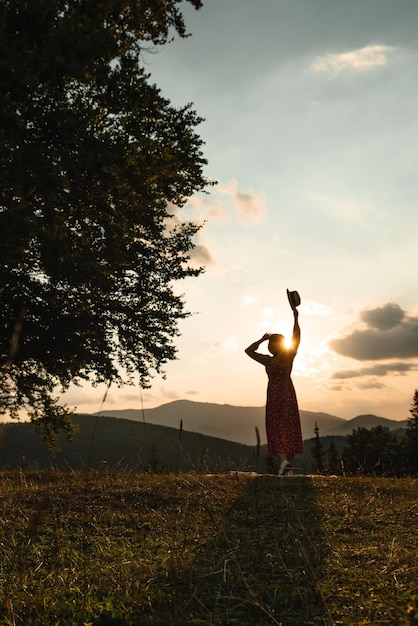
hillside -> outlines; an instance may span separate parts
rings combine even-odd
[[[210,403],[195,402],[187,400],[178,400],[150,409],[139,410],[135,409],[101,411],[101,415],[114,417],[166,426],[178,429],[181,419],[185,430],[253,446],[256,442],[255,427],[259,429],[261,440],[265,444],[265,407],[243,407]],[[360,427],[370,428],[381,425],[390,429],[406,428],[406,421],[398,421],[372,415],[361,415],[349,420],[322,412],[315,412],[300,410],[303,439],[311,439],[313,435],[316,422],[321,436],[334,435],[343,436]]]
[[[150,468],[156,471],[168,469],[172,471],[228,471],[232,469],[254,469],[254,447],[203,435],[183,431],[179,441],[179,430],[157,425],[145,424],[130,420],[80,414],[73,417],[73,421],[80,429],[69,442],[64,435],[59,437],[59,451],[52,455],[30,423],[8,423],[0,429],[0,468],[29,467],[47,468],[51,466],[69,468],[105,468],[144,470]]]
[[[133,409],[119,410],[103,410],[100,415],[122,418],[141,422],[145,419],[146,423],[178,428],[181,419],[185,430],[253,446],[256,442],[255,428],[258,427],[262,443],[265,443],[265,407],[243,407],[210,403],[195,402],[187,400],[177,400],[151,409],[137,410]],[[332,434],[337,427],[345,423],[345,419],[325,413],[307,411],[301,410],[301,422],[303,439],[314,437],[315,422],[320,429],[321,434]]]
[[[205,404],[207,420],[211,419],[215,424],[232,416],[235,420],[236,435],[242,437],[242,431],[236,421],[243,415],[247,418],[247,438],[252,441],[249,445],[226,439],[189,431],[186,425],[194,422],[190,419],[179,418],[180,413],[171,410],[174,404],[176,409],[182,408],[201,416],[197,408],[201,404],[183,402],[168,404],[145,413],[146,421],[131,418],[138,417],[139,411],[115,411],[132,417],[129,419],[99,415],[80,414],[73,417],[73,421],[79,428],[72,441],[68,441],[63,435],[59,437],[59,451],[52,456],[30,423],[7,423],[0,428],[0,468],[56,467],[73,468],[103,468],[164,471],[195,471],[222,472],[232,470],[263,469],[266,450],[265,439],[263,408],[258,409],[259,427],[262,443],[260,455],[256,458],[256,440],[254,427],[250,423],[250,418],[257,418],[256,409]],[[371,415],[359,416],[349,421],[319,413],[302,412],[302,419],[311,426],[317,421],[325,453],[332,441],[340,455],[345,444],[345,438],[353,429],[362,426],[369,429],[377,425],[393,428],[404,426],[405,422],[397,422]],[[311,468],[313,431],[305,438],[305,453],[298,456],[298,465],[306,469]],[[175,427],[151,423],[146,420],[159,419],[174,423]],[[232,424],[225,422],[223,431],[233,437]],[[179,439],[179,419],[183,419],[183,430]],[[333,431],[326,431],[326,425],[336,424]],[[204,420],[200,425],[204,430]],[[183,410],[183,416],[188,412]]]
[[[233,470],[250,470],[265,471],[266,445],[262,445],[257,459],[256,446],[250,446],[183,430],[179,441],[179,429],[139,422],[115,417],[84,415],[74,415],[73,421],[80,429],[69,442],[63,435],[59,437],[59,450],[52,455],[30,423],[9,423],[0,428],[0,469],[15,468],[46,468],[53,467],[78,469],[82,468],[127,470],[182,471],[226,472]],[[305,453],[298,456],[298,465],[309,471],[312,461],[312,444],[308,438],[305,442]],[[345,436],[323,436],[322,440],[326,451],[332,440],[340,455],[344,446]]]

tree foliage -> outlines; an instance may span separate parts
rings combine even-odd
[[[172,282],[201,272],[189,264],[196,225],[168,219],[189,196],[209,185],[203,174],[202,142],[194,129],[201,121],[190,104],[175,109],[150,80],[142,62],[143,47],[166,44],[172,33],[187,36],[179,0],[7,0],[0,3],[0,217],[1,399],[1,409],[16,417],[21,409],[28,406],[33,419],[47,418],[54,429],[66,422],[67,410],[55,404],[54,389],[85,379],[98,383],[112,380],[118,384],[129,383],[137,372],[143,386],[177,354],[173,339],[178,333],[178,321],[187,316],[183,299],[175,294]],[[198,10],[201,0],[188,0]]]
[[[408,420],[405,441],[406,454],[405,454],[408,465],[411,472],[416,475],[418,472],[418,390],[415,390],[412,404],[410,410],[411,416]]]
[[[377,426],[371,429],[359,428],[346,437],[346,444],[343,451],[342,460],[344,471],[350,474],[373,475],[392,475],[397,476],[418,474],[418,390],[415,390],[410,410],[411,416],[408,421],[406,430],[391,431],[381,426]]]
[[[340,461],[338,456],[338,452],[334,442],[331,441],[327,450],[327,472],[334,474],[340,473],[341,467]]]
[[[324,469],[324,450],[322,442],[319,435],[319,428],[316,421],[314,431],[315,437],[311,439],[312,444],[311,451],[313,459],[313,468],[316,472],[321,473]]]
[[[403,473],[404,469],[400,453],[402,442],[397,433],[378,425],[370,429],[362,427],[353,430],[352,434],[346,437],[346,443],[342,457],[344,468],[347,473],[371,475],[391,475]]]

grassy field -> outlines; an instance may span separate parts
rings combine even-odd
[[[418,479],[248,476],[150,475],[125,473],[15,472],[0,474],[1,529],[0,596],[0,624],[29,626],[116,625],[269,625],[298,626],[316,624],[375,624],[418,625]]]

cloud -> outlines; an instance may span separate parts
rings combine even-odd
[[[195,195],[187,200],[187,208],[192,210],[196,214],[203,220],[209,217],[211,221],[216,222],[226,221],[228,219],[228,215],[224,208],[212,202],[206,197]]]
[[[215,265],[215,261],[208,247],[201,244],[197,244],[190,252],[190,265],[193,267],[199,267],[203,266],[205,267]]]
[[[375,309],[362,311],[360,314],[360,318],[371,328],[383,331],[389,330],[399,325],[405,317],[405,313],[396,303],[388,303],[383,306]]]
[[[363,323],[363,327],[354,329],[343,336],[335,338],[329,341],[329,347],[338,354],[358,360],[410,359],[418,358],[418,317],[410,316],[396,304],[388,303],[381,307],[360,312],[360,318]]]
[[[179,393],[175,390],[167,388],[162,388],[159,395],[166,399],[171,400],[176,400],[180,398]]]
[[[183,214],[188,211],[192,213],[194,220],[203,223],[207,220],[211,222],[224,222],[231,219],[231,214],[242,224],[246,225],[255,221],[260,221],[266,216],[266,204],[264,194],[257,191],[249,187],[245,193],[238,190],[238,181],[234,179],[227,183],[220,183],[215,186],[209,197],[196,194],[188,199],[186,205],[180,210]],[[169,207],[175,219],[167,220],[167,225],[172,228],[182,221],[178,216],[179,209],[173,205]],[[225,200],[232,203],[232,213],[230,207],[225,206]]]
[[[231,336],[223,339],[219,341],[213,342],[212,345],[215,349],[220,351],[224,353],[236,350],[238,349],[238,344],[236,336]]]
[[[341,370],[333,373],[331,378],[341,380],[363,377],[364,376],[376,376],[381,377],[389,374],[406,375],[408,372],[417,370],[418,366],[410,363],[400,362],[391,362],[389,363],[381,363],[368,367],[357,369]]]
[[[369,45],[369,46],[343,53],[331,53],[317,58],[311,65],[311,70],[315,72],[323,72],[337,75],[343,72],[357,72],[357,73],[370,71],[376,68],[386,65],[388,61],[388,55],[396,49],[392,46],[380,45]]]
[[[238,192],[238,182],[236,179],[232,179],[228,184],[220,184],[217,188],[219,192],[231,198],[233,205],[235,215],[239,222],[243,224],[248,224],[252,222],[262,220],[266,214],[266,207],[264,195],[261,193],[257,192],[252,188],[248,188],[247,193]]]
[[[238,344],[236,336],[232,336],[226,338],[222,340],[221,347],[222,352],[228,352],[232,350],[236,350],[238,348]]]
[[[358,388],[363,389],[381,389],[385,387],[386,386],[382,383],[378,381],[368,381],[357,384]]]
[[[190,261],[186,264],[192,268],[198,269],[203,266],[204,267],[212,266],[216,265],[215,259],[207,246],[202,244],[196,244],[189,252]],[[171,236],[181,229],[185,224],[189,223],[189,220],[184,221],[178,213],[178,207],[170,204],[169,209],[172,212],[164,220],[165,231],[167,236]],[[203,217],[199,216],[199,220],[193,222],[203,226],[205,221]],[[202,240],[202,229],[194,236],[198,240]],[[201,207],[199,198],[192,198],[190,202],[194,201]]]

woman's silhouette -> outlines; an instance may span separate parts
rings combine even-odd
[[[295,291],[288,295],[294,314],[294,323],[292,341],[292,346],[288,349],[284,344],[284,337],[280,334],[266,334],[259,340],[250,345],[245,351],[248,356],[265,366],[268,377],[266,412],[266,429],[268,449],[269,467],[273,469],[273,457],[279,457],[280,461],[279,475],[290,472],[295,455],[303,453],[303,443],[297,399],[291,376],[293,361],[300,343],[300,329],[298,321],[298,312],[296,307],[300,302],[299,296]],[[261,343],[267,341],[271,356],[262,354],[257,351]]]

